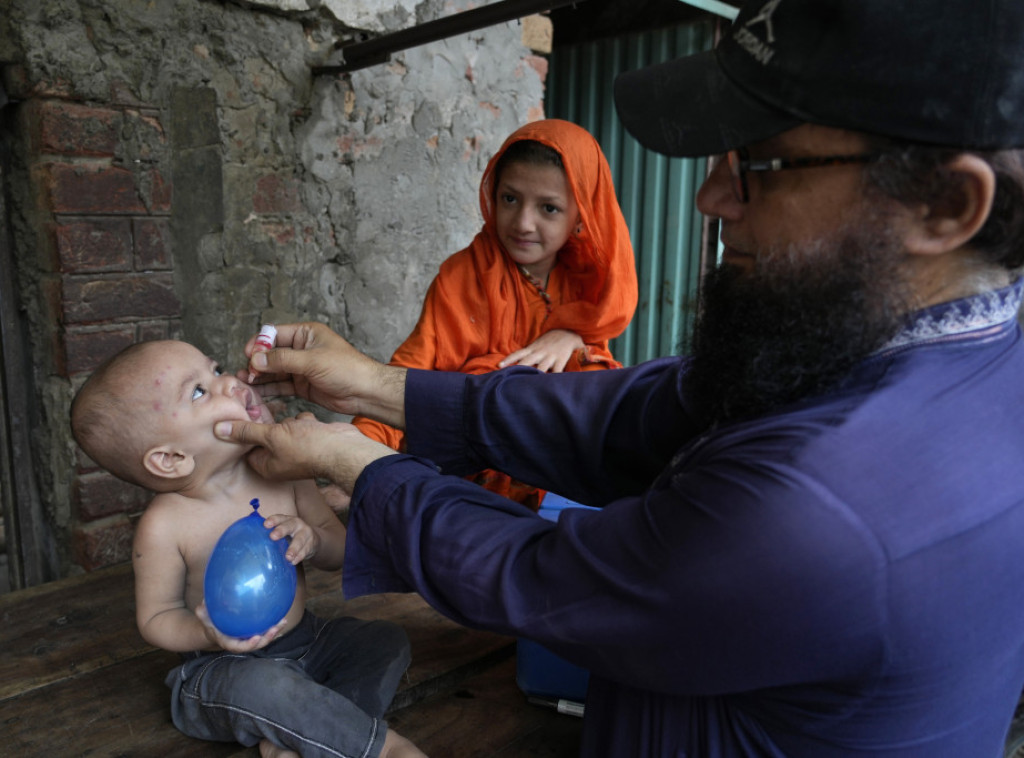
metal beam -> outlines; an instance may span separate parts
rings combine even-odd
[[[389,61],[392,53],[541,12],[581,3],[587,0],[503,0],[492,4],[363,41],[337,43],[334,48],[340,52],[341,63],[312,68],[313,75],[345,73]]]
[[[739,9],[720,0],[680,0],[681,2],[715,14],[733,21],[738,16]]]

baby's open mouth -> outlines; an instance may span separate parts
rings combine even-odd
[[[265,407],[259,395],[249,388],[247,388],[245,399],[245,409],[248,415],[253,421],[264,422],[264,415]]]

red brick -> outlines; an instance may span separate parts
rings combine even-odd
[[[56,244],[61,272],[73,273],[113,271],[131,271],[132,236],[130,219],[94,218],[67,221],[56,226]]]
[[[546,80],[549,69],[549,62],[547,57],[538,55],[530,55],[523,58],[526,65],[535,70],[538,74],[542,83]]]
[[[530,106],[527,111],[527,122],[537,121],[545,118],[545,112],[543,106]]]
[[[140,323],[136,325],[137,334],[136,339],[137,342],[145,341],[171,339],[181,339],[182,327],[180,319],[169,319],[160,321]]]
[[[106,522],[76,527],[72,536],[72,551],[74,561],[87,571],[91,571],[131,560],[131,550],[134,527],[127,518],[117,518]]]
[[[75,469],[78,474],[99,470],[98,466],[81,448],[75,445]]]
[[[66,371],[69,376],[84,372],[91,372],[109,357],[135,342],[135,326],[127,325],[119,329],[99,331],[70,331],[65,335]]]
[[[94,107],[63,101],[37,101],[33,105],[35,110],[38,148],[42,153],[53,153],[78,156],[113,156],[118,144],[122,121],[121,111]]]
[[[294,226],[289,223],[282,223],[266,222],[261,225],[264,234],[278,244],[284,245],[294,241],[296,235]]]
[[[79,521],[87,522],[118,514],[127,514],[142,511],[152,497],[151,493],[142,488],[123,481],[102,470],[75,477],[73,498],[77,509]]]
[[[167,214],[171,213],[172,191],[172,183],[159,171],[153,168],[145,177],[148,188],[149,211],[154,214]]]
[[[125,112],[125,129],[133,135],[133,149],[138,152],[133,156],[145,162],[161,159],[167,148],[167,137],[156,111],[145,112],[141,111],[130,110]]]
[[[8,97],[19,100],[29,100],[42,97],[70,97],[75,89],[72,82],[66,79],[58,79],[51,81],[38,81],[30,78],[38,73],[20,65],[5,65],[3,71],[3,81]]]
[[[253,207],[255,212],[261,214],[291,213],[300,209],[298,190],[294,179],[276,174],[261,176],[257,181],[253,197]]]
[[[171,248],[171,239],[168,219],[162,218],[137,218],[133,220],[135,265],[136,270],[168,270],[172,267]]]
[[[45,165],[43,169],[43,185],[49,193],[52,212],[59,213],[143,214],[148,211],[143,203],[131,172],[99,162],[87,164],[54,163]]]
[[[174,289],[173,277],[169,274],[136,274],[101,278],[67,277],[63,287],[62,309],[64,324],[81,324],[100,323],[128,319],[147,319],[181,316],[181,304]]]

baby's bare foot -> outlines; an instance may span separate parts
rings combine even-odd
[[[259,750],[261,758],[300,758],[299,754],[293,751],[283,748],[278,747],[268,740],[264,739],[259,743]]]
[[[380,758],[428,758],[425,754],[411,742],[389,728],[386,735],[382,752],[381,751]]]

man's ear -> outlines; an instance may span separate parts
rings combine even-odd
[[[958,249],[967,243],[981,228],[990,215],[995,192],[996,180],[994,170],[980,157],[969,154],[961,154],[946,166],[957,186],[951,187],[933,204],[920,206],[905,238],[906,248],[911,254],[936,255]]]
[[[151,474],[162,479],[175,479],[185,477],[192,473],[195,467],[195,460],[193,456],[167,445],[161,445],[153,448],[146,452],[143,459],[144,468]]]

